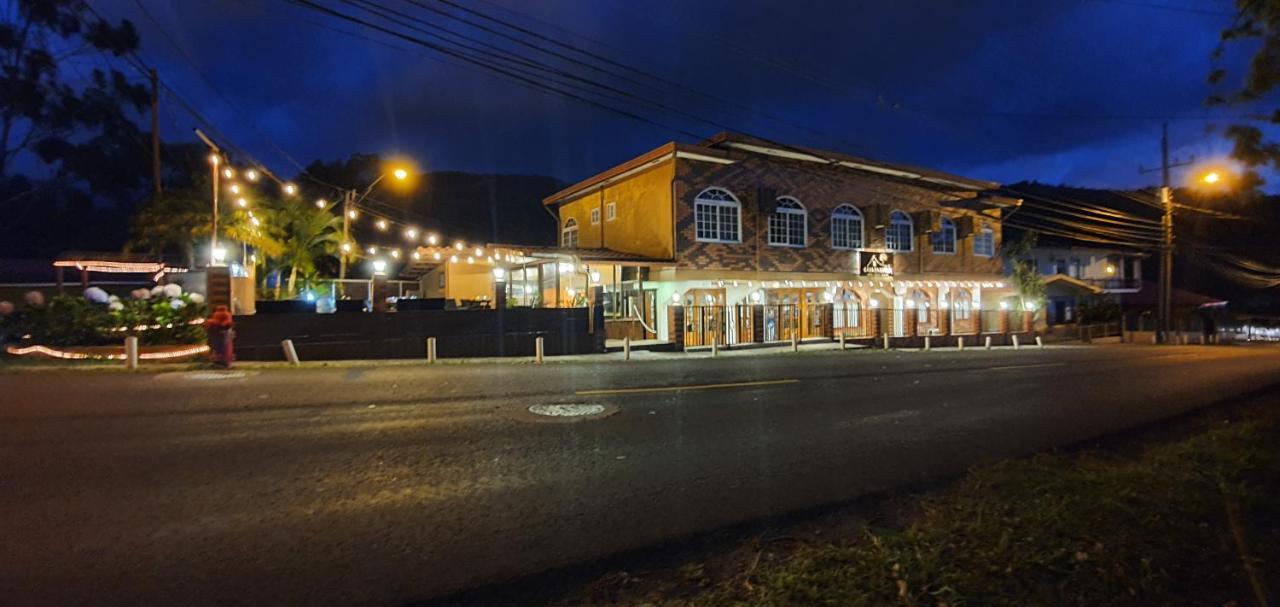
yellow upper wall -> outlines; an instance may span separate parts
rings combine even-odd
[[[657,258],[670,259],[674,257],[673,205],[671,199],[671,190],[675,167],[674,161],[669,161],[603,187],[559,206],[561,235],[567,219],[574,218],[578,227],[578,246],[585,248],[603,248]],[[615,219],[608,220],[608,206],[610,202],[616,203],[617,214]],[[595,225],[591,222],[591,209],[598,209],[600,221]]]

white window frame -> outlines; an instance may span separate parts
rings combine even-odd
[[[590,209],[590,221],[591,225],[598,225],[601,220],[601,212],[599,207]]]
[[[943,216],[941,219],[941,228],[938,233],[931,234],[930,240],[932,253],[936,255],[955,255],[957,251],[957,235],[955,223],[949,217]]]
[[[617,207],[616,202],[611,201],[606,204],[606,208],[605,217],[606,221],[614,221],[617,217]]]
[[[767,243],[772,246],[796,248],[805,248],[807,244],[807,211],[803,205],[798,199],[788,196],[781,196],[776,199],[776,206],[767,223]],[[798,219],[800,228],[797,232],[795,223]],[[798,235],[800,241],[796,243],[793,238]]]
[[[952,302],[953,316],[954,320],[970,320],[972,312],[972,304],[973,300],[972,295],[967,289],[958,289],[952,293]]]
[[[909,214],[903,211],[897,210],[893,210],[890,214],[890,219],[888,225],[885,229],[885,246],[889,251],[898,252],[912,252],[914,248],[914,224]],[[905,227],[906,230],[905,243],[905,248],[897,247],[893,246],[894,240],[903,240],[904,238],[900,234],[895,238],[891,240],[890,236],[896,234],[899,229]],[[902,217],[904,221],[897,221],[898,216]]]
[[[864,248],[865,241],[864,220],[862,213],[858,208],[850,204],[842,204],[834,209],[830,218],[831,240],[832,249],[851,250],[858,250]],[[837,234],[845,235],[846,243],[842,245],[837,240]],[[841,224],[855,224],[857,229],[852,229],[847,225]],[[848,242],[855,239],[857,242]]]
[[[977,257],[982,257],[987,258],[994,257],[995,253],[994,230],[990,228],[983,228],[974,236],[973,249],[973,254]]]
[[[562,248],[578,248],[579,244],[579,236],[577,223],[574,218],[569,218],[563,223],[561,243]]]
[[[726,188],[711,187],[704,190],[695,197],[694,206],[695,240],[699,242],[722,243],[742,243],[742,206],[736,197]],[[725,238],[727,234],[725,218],[727,213],[733,213],[733,238]],[[708,226],[704,225],[708,219],[712,225]],[[705,234],[715,234],[710,236]]]

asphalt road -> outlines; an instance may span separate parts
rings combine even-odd
[[[1008,351],[807,354],[633,363],[419,366],[244,371],[216,379],[208,373],[148,374],[82,372],[0,373],[0,604],[398,604],[643,546],[717,527],[850,498],[871,491],[961,470],[972,463],[1040,450],[1165,417],[1280,381],[1280,350],[1260,347],[1130,347]],[[571,423],[540,420],[526,407],[545,403],[597,403],[609,406],[610,416]]]

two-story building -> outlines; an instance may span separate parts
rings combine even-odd
[[[614,322],[636,324],[616,332],[668,340],[671,304],[682,306],[696,314],[699,308],[762,304],[775,314],[754,330],[763,340],[784,339],[795,326],[803,337],[816,332],[819,323],[828,322],[847,333],[870,335],[867,310],[893,310],[881,332],[903,333],[904,317],[911,315],[920,334],[946,329],[954,333],[979,332],[978,309],[993,308],[1011,292],[1002,278],[1000,213],[1019,201],[991,194],[997,184],[831,152],[774,143],[724,132],[696,145],[672,142],[570,186],[543,201],[559,217],[561,249],[597,258],[588,276],[601,278]],[[836,318],[824,319],[810,312],[820,303],[838,303]],[[735,323],[740,330],[749,321],[730,316],[722,321],[732,343]]]

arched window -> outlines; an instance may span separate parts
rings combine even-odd
[[[578,235],[578,227],[575,219],[570,218],[565,221],[562,231],[562,247],[567,248],[574,248],[578,247],[579,240]]]
[[[953,318],[956,320],[970,320],[972,311],[972,297],[970,293],[967,289],[960,289],[953,292]]]
[[[973,241],[973,251],[975,256],[984,257],[993,257],[995,253],[994,234],[993,230],[989,228],[984,228],[975,235]]]
[[[890,216],[890,222],[885,233],[886,248],[891,251],[908,252],[912,250],[913,232],[913,225],[909,216],[901,211],[893,211]]]
[[[956,250],[956,228],[954,223],[949,217],[941,217],[941,229],[931,234],[932,251],[936,254],[955,254]]]
[[[741,242],[740,216],[740,203],[729,191],[719,188],[708,188],[697,196],[694,203],[696,240],[704,242]]]
[[[930,318],[930,298],[924,291],[916,290],[912,294],[912,298],[916,309],[917,319],[917,323],[928,323]]]
[[[860,212],[850,204],[843,204],[834,209],[831,216],[831,227],[832,247],[839,249],[859,249],[863,247],[863,218]]]
[[[807,238],[807,214],[800,202],[794,198],[784,196],[777,199],[775,210],[768,218],[768,244],[778,246],[805,247]]]
[[[855,291],[844,289],[835,297],[833,309],[835,328],[858,327],[860,323],[861,298]]]

